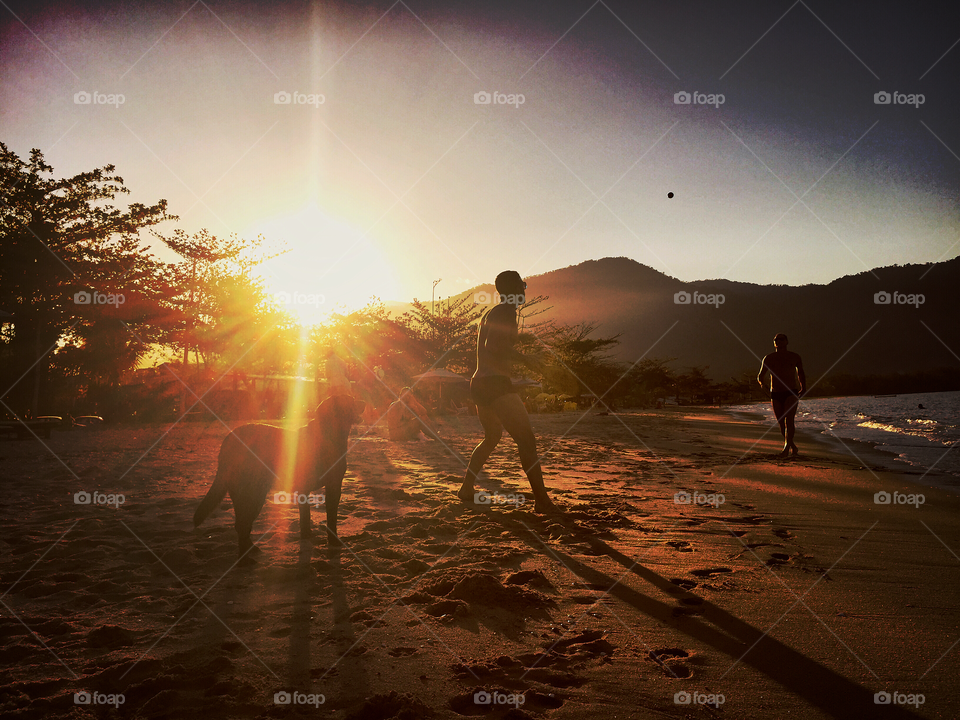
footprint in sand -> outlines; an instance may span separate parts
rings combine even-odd
[[[688,579],[678,578],[672,578],[669,582],[680,587],[685,590],[691,590],[699,585],[697,582]]]
[[[667,677],[675,679],[687,679],[693,676],[693,672],[691,668],[686,665],[685,661],[690,657],[690,653],[680,648],[665,648],[648,652],[648,657],[659,665]]]
[[[388,653],[391,657],[409,657],[414,656],[420,653],[418,649],[410,647],[396,647],[389,650]]]
[[[704,602],[702,598],[695,597],[678,598],[678,606],[672,609],[672,617],[688,617],[699,616],[703,614],[701,607]]]
[[[673,548],[679,552],[693,552],[694,548],[690,544],[688,541],[669,541],[665,543],[668,546]]]
[[[773,534],[782,539],[789,539],[794,537],[794,535],[788,531],[784,529],[774,529]]]
[[[712,568],[705,568],[688,571],[693,575],[699,577],[708,577],[719,574],[729,573],[733,572],[731,568],[723,567],[714,567]]]

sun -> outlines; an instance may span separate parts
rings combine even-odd
[[[290,251],[263,264],[260,269],[268,290],[285,310],[291,313],[304,325],[322,322],[331,312],[349,312],[365,306],[373,295],[382,299],[396,299],[400,297],[400,284],[386,252],[377,238],[337,219],[315,203],[309,203],[292,212],[271,217],[251,228],[250,236],[262,234],[269,244],[277,243]]]

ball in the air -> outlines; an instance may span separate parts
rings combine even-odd
[[[668,198],[672,198],[674,197],[674,193],[672,192],[668,192],[667,195]]]

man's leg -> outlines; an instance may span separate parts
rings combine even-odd
[[[459,498],[467,502],[472,501],[474,493],[474,482],[487,459],[497,445],[502,436],[503,427],[496,413],[491,406],[477,405],[478,417],[484,429],[484,438],[475,448],[470,459],[463,483],[457,494]]]
[[[777,396],[772,399],[772,407],[780,429],[781,434],[784,439],[784,446],[780,454],[781,457],[785,457],[789,451],[789,445],[787,439],[787,420],[786,405],[784,401],[781,397]]]
[[[494,401],[493,406],[501,423],[517,444],[523,469],[530,483],[535,499],[535,512],[550,512],[556,509],[546,493],[539,458],[537,454],[536,441],[526,410],[518,394],[508,393]]]
[[[798,408],[798,398],[794,397],[788,399],[789,404],[786,410],[785,422],[786,428],[785,441],[786,443],[785,448],[789,448],[794,455],[798,454],[798,449],[794,442],[795,430],[795,418]]]

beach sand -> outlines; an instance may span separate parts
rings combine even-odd
[[[778,461],[779,432],[712,410],[673,408],[642,413],[533,416],[548,489],[566,514],[557,518],[535,515],[531,505],[463,504],[455,496],[469,452],[482,436],[476,417],[451,418],[439,441],[388,442],[380,428],[355,432],[341,506],[342,551],[330,551],[322,541],[300,542],[296,508],[267,502],[253,530],[263,551],[252,566],[238,565],[230,499],[197,530],[192,515],[212,481],[225,428],[221,423],[77,429],[42,441],[0,440],[0,593],[0,716],[13,718],[166,717],[238,718],[323,717],[353,719],[491,717],[516,718],[954,718],[960,716],[960,523],[960,497],[950,489],[921,486],[915,468],[891,469],[889,459],[859,443],[843,447],[800,435],[801,458]],[[505,439],[491,458],[479,486],[507,497],[530,493],[511,440]],[[122,505],[75,504],[79,491],[124,495]],[[876,504],[874,494],[899,492],[922,504]],[[894,703],[875,704],[877,692],[889,692]],[[91,693],[91,704],[76,704],[75,693]],[[476,693],[490,693],[491,704],[476,704]],[[291,703],[278,705],[275,694],[287,692]]]

